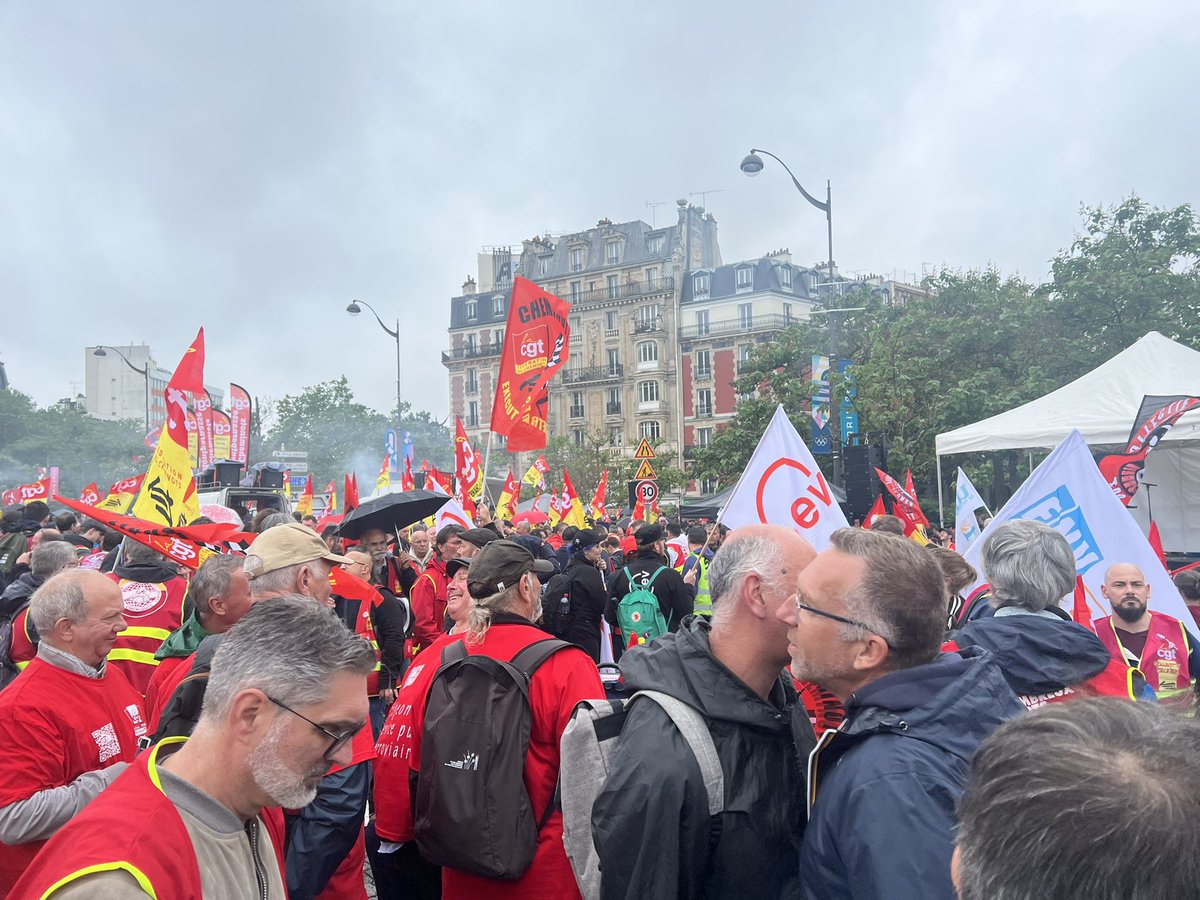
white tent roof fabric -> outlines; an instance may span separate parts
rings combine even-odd
[[[1014,409],[937,436],[935,444],[937,455],[1019,448],[1051,448],[1058,445],[1072,429],[1078,429],[1089,445],[1125,445],[1144,395],[1200,395],[1200,353],[1152,331],[1137,342],[1087,374],[1050,393]],[[1200,441],[1200,410],[1186,414],[1167,435],[1165,441]]]

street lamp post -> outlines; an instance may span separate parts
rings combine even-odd
[[[150,429],[150,400],[148,364],[142,369],[135,365],[116,348],[109,345],[98,345],[93,352],[93,356],[102,358],[107,356],[106,347],[114,352],[124,361],[127,366],[137,373],[143,376],[145,384],[145,428],[148,436]]]
[[[813,206],[825,212],[827,223],[828,256],[827,268],[832,300],[832,285],[835,280],[832,240],[831,197],[831,182],[827,180],[827,190],[825,202],[820,201],[803,187],[784,161],[769,151],[752,148],[740,165],[741,171],[751,177],[758,175],[765,168],[760,154],[766,155],[777,161],[787,172],[800,194]],[[838,310],[828,309],[829,353],[830,376],[838,370]],[[839,481],[839,470],[840,455],[833,454],[835,484]],[[833,412],[831,395],[831,418]],[[850,310],[839,310],[845,312]]]
[[[401,414],[401,351],[399,325],[399,319],[397,318],[394,330],[385,325],[375,310],[365,301],[354,300],[346,307],[346,311],[353,316],[357,316],[361,311],[361,307],[364,306],[371,311],[382,329],[395,340],[396,346],[396,410],[397,422]]]

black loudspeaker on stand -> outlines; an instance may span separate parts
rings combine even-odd
[[[887,472],[887,440],[884,434],[876,432],[850,434],[843,448],[844,481],[847,500],[845,505],[847,516],[852,523],[857,519],[864,519],[882,490],[882,485],[875,471],[876,467]]]

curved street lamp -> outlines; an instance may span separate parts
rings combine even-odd
[[[140,368],[132,363],[123,353],[116,348],[109,345],[98,345],[93,352],[93,356],[102,358],[107,357],[106,348],[114,352],[135,372],[143,376],[145,383],[145,422],[146,434],[150,434],[150,398],[148,364],[144,368]]]
[[[828,254],[828,276],[832,284],[834,277],[834,268],[832,244],[831,205],[831,185],[827,179],[827,196],[824,202],[820,201],[806,190],[801,184],[784,161],[774,154],[762,149],[751,149],[749,154],[743,159],[740,165],[741,171],[748,176],[753,177],[761,173],[764,167],[764,162],[759,154],[766,155],[777,161],[787,172],[794,185],[801,194],[811,205],[825,212],[827,220]]]
[[[352,300],[350,304],[346,307],[346,311],[352,316],[356,316],[361,313],[363,305],[370,310],[383,330],[396,341],[396,415],[398,423],[401,413],[401,353],[399,323],[398,316],[394,330],[385,325],[380,317],[370,304],[365,301]]]

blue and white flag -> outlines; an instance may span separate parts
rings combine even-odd
[[[1141,569],[1151,589],[1149,607],[1188,623],[1192,619],[1171,578],[1130,513],[1118,500],[1101,474],[1081,433],[1074,429],[1037,468],[997,514],[963,556],[981,572],[980,585],[986,577],[980,563],[981,546],[998,524],[1011,520],[1035,520],[1049,525],[1062,533],[1074,549],[1078,576],[1082,577],[1094,619],[1112,614],[1100,591],[1107,568],[1118,563],[1132,563]]]
[[[987,507],[979,493],[964,471],[960,466],[957,471],[955,531],[955,548],[958,553],[964,554],[980,535],[981,531],[975,513],[981,507],[987,511]]]
[[[412,435],[409,431],[403,431],[402,454],[403,458],[407,460],[412,461],[414,457],[414,443]]]

